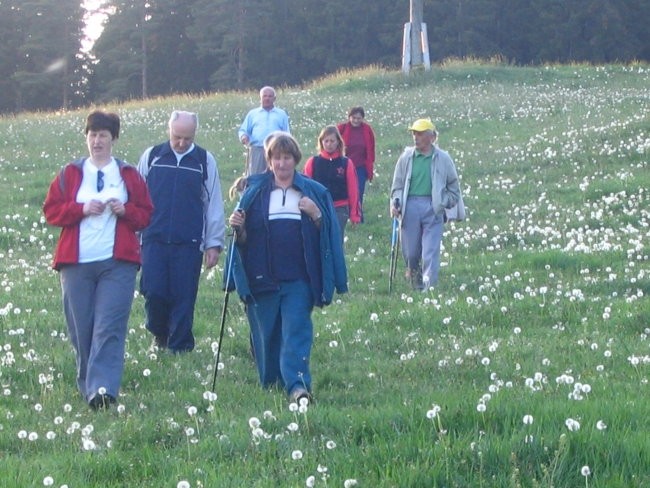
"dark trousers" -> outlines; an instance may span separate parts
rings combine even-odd
[[[192,331],[194,311],[202,263],[202,253],[197,244],[168,244],[145,240],[142,247],[141,291],[145,298],[146,326],[149,331],[156,336],[163,339],[167,338],[167,347],[174,352],[191,351],[194,347],[195,341]]]
[[[310,354],[313,340],[313,327],[311,316],[313,300],[309,284],[300,280],[287,282],[281,282],[279,291],[257,295],[252,303],[247,305],[247,313],[252,335],[254,354],[261,384],[265,388],[275,384],[281,384],[289,394],[298,387],[311,391],[311,375],[309,367]]]
[[[356,170],[358,185],[359,202],[361,214],[361,222],[364,222],[363,205],[363,200],[365,189],[366,184],[368,177],[368,173],[365,166],[356,166],[355,168]]]

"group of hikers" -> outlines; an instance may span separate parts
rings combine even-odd
[[[117,401],[123,373],[127,327],[136,285],[137,270],[141,267],[139,288],[145,300],[146,326],[153,336],[153,347],[178,354],[194,349],[193,320],[201,269],[215,266],[226,246],[226,218],[216,157],[194,142],[199,125],[198,114],[174,109],[168,122],[168,140],[144,150],[136,167],[115,158],[112,153],[120,131],[119,115],[97,109],[87,116],[85,130],[88,155],[65,165],[51,183],[43,207],[47,223],[61,228],[52,266],[59,272],[64,313],[76,357],[78,390],[92,409],[105,409]],[[280,386],[293,402],[308,404],[313,401],[309,362],[313,340],[312,309],[330,304],[334,293],[346,293],[348,284],[344,250],[344,233],[348,220],[355,224],[364,222],[363,199],[366,183],[374,178],[375,136],[362,107],[352,107],[345,122],[324,127],[318,137],[317,154],[307,159],[302,172],[297,170],[303,154],[291,131],[288,113],[275,105],[276,91],[267,85],[260,90],[260,105],[247,113],[238,131],[239,140],[247,149],[246,173],[232,185],[230,194],[239,201],[227,221],[233,232],[224,273],[226,293],[234,289],[244,303],[250,329],[252,352],[262,387]],[[430,119],[418,119],[409,127],[415,144],[404,151],[396,164],[389,196],[390,216],[399,221],[406,276],[414,290],[426,290],[437,284],[441,242],[448,210],[464,213],[456,168],[450,156],[436,145],[437,131]]]

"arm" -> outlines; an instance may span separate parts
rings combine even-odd
[[[364,126],[364,130],[366,135],[366,169],[368,177],[368,181],[372,181],[374,176],[375,147],[375,138],[374,133],[370,125],[366,123]]]
[[[142,178],[146,180],[148,175],[149,169],[149,157],[152,150],[153,146],[145,150],[138,161],[137,168],[138,171],[142,177]]]
[[[251,128],[250,129],[251,123],[251,112],[249,111],[245,117],[241,125],[238,130],[238,138],[242,144],[246,145],[250,142]]]
[[[352,160],[348,158],[348,163],[346,166],[346,181],[348,196],[348,202],[350,214],[350,220],[354,225],[361,222],[360,204],[359,201],[358,180],[354,164]]]
[[[51,183],[43,206],[43,211],[48,224],[61,227],[76,225],[84,218],[84,204],[76,202],[74,198],[67,196],[72,194],[73,189],[75,194],[78,187],[78,181],[69,165],[61,171],[54,179]],[[66,185],[74,185],[66,196],[63,192],[61,179],[65,173]]]
[[[392,184],[391,187],[389,205],[389,212],[393,217],[397,217],[400,214],[395,211],[394,204],[395,199],[398,198],[402,201],[406,184],[407,166],[410,157],[405,150],[399,158],[395,167]]]
[[[219,252],[223,249],[225,241],[225,220],[223,200],[217,164],[213,155],[207,152],[207,171],[208,173],[203,195],[204,205],[204,237],[203,235],[204,246],[206,250],[216,248]],[[214,255],[213,251],[210,252]]]
[[[128,201],[123,205],[124,209],[124,213],[117,216],[124,221],[132,231],[136,232],[145,228],[149,223],[153,210],[153,206],[145,180],[133,166],[125,166],[123,170],[122,174],[128,193]]]
[[[306,162],[303,170],[303,174],[304,174],[310,178],[313,178],[313,162],[314,158],[312,155]]]
[[[445,208],[452,208],[457,204],[461,196],[457,171],[452,159],[447,155],[448,164],[447,165],[447,176],[445,189],[443,190],[442,203]]]

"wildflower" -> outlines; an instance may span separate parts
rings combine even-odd
[[[46,476],[43,480],[43,485],[46,486],[52,486],[54,483],[54,479],[50,476]]]
[[[578,431],[580,428],[580,423],[572,418],[568,418],[565,422],[565,424],[568,429],[569,430],[573,432]]]
[[[432,409],[428,410],[426,415],[428,419],[433,419],[437,416],[441,409],[441,407],[435,404],[433,404],[432,407]]]
[[[96,444],[92,440],[88,438],[83,438],[82,441],[83,449],[87,451],[91,451],[96,449]]]
[[[313,488],[315,485],[315,476],[311,475],[306,479],[306,483],[305,483],[308,488]]]
[[[586,465],[581,468],[581,475],[585,477],[587,477],[591,475],[591,473],[590,469],[588,465]]]
[[[532,425],[534,420],[532,415],[526,414],[523,418],[523,423],[526,425]]]
[[[294,450],[291,455],[291,456],[293,460],[298,460],[302,459],[303,455],[303,453],[299,450]]]
[[[357,485],[357,480],[355,479],[348,479],[344,481],[344,488],[350,488]]]
[[[486,405],[483,403],[479,403],[476,408],[478,412],[483,413],[486,411]]]
[[[151,372],[150,369],[147,368],[143,370],[142,374],[146,377],[150,376]]]
[[[190,486],[191,486],[189,482],[185,480],[182,480],[177,483],[177,488],[190,488]]]
[[[196,415],[197,411],[197,408],[194,406],[190,406],[187,411],[189,416],[193,416]]]
[[[326,448],[331,450],[332,449],[336,448],[337,445],[336,444],[333,440],[328,440],[326,444]]]
[[[601,431],[607,429],[607,425],[601,420],[598,420],[596,424],[596,428]]]
[[[251,417],[249,420],[249,427],[252,429],[258,428],[261,424],[260,420],[256,417]]]
[[[213,402],[217,400],[217,394],[213,392],[209,391],[205,391],[203,395],[203,398],[208,401]]]

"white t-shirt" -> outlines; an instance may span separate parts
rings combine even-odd
[[[108,259],[113,256],[113,251],[117,218],[107,206],[102,214],[84,217],[80,224],[79,249],[79,263],[95,262]],[[125,184],[121,177],[116,160],[112,157],[110,163],[100,170],[104,173],[103,179],[104,185],[101,191],[97,192],[98,169],[87,158],[83,164],[83,177],[81,185],[77,193],[76,199],[77,203],[85,203],[94,199],[105,203],[112,198],[117,199],[124,203],[128,201],[128,196]]]

